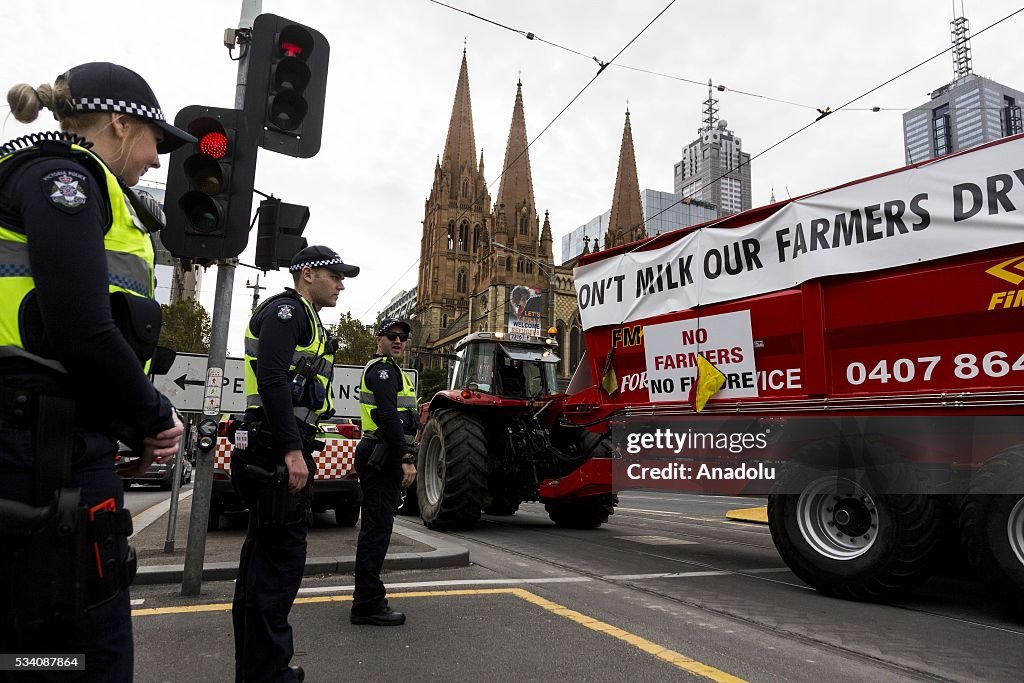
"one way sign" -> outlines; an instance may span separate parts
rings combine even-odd
[[[155,377],[154,384],[181,412],[201,412],[204,406],[206,368],[208,360],[206,355],[178,353],[168,374]],[[336,365],[334,369],[333,393],[336,417],[359,418],[359,385],[362,367],[351,365]],[[245,410],[244,359],[228,357],[225,363],[221,404],[221,411],[225,413],[237,413]],[[413,383],[418,386],[418,374],[415,370],[405,369]]]

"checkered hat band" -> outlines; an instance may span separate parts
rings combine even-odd
[[[322,267],[344,263],[340,257],[335,259],[312,261],[293,265],[288,269],[291,271],[298,271],[305,267],[312,267],[310,268]]]
[[[161,109],[122,100],[118,100],[111,98],[72,98],[72,104],[74,111],[112,111],[124,113],[159,121],[166,121],[165,116]]]

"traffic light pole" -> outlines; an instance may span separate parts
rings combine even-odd
[[[198,595],[201,590],[208,518],[210,510],[214,461],[216,447],[208,450],[199,449],[194,477],[192,503],[181,591],[182,595]],[[213,418],[219,422],[221,381],[225,367],[233,288],[237,258],[219,260],[217,266],[218,271],[207,370],[207,397],[204,401],[204,418]],[[235,108],[241,110],[244,105],[249,49],[240,50],[235,101]],[[242,0],[239,29],[251,29],[255,19],[262,11],[262,0]],[[217,387],[211,387],[211,380],[216,383]],[[215,397],[215,406],[209,401]]]

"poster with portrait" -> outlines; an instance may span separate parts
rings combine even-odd
[[[515,285],[510,291],[508,306],[508,332],[510,339],[515,339],[519,336],[540,336],[542,332],[542,317],[543,313],[542,296],[542,290],[538,288],[533,288],[523,285]]]

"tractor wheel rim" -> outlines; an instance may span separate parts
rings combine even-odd
[[[1024,497],[1023,495],[1012,509],[1008,517],[1007,528],[1008,539],[1010,547],[1019,562],[1024,566]]]
[[[441,497],[443,489],[444,467],[444,459],[443,455],[444,449],[443,441],[439,435],[433,435],[430,440],[427,447],[423,464],[423,470],[421,474],[423,478],[427,502],[433,505],[437,504]]]
[[[830,559],[844,561],[851,560],[863,555],[874,545],[878,531],[878,515],[875,502],[869,493],[854,481],[842,477],[828,476],[813,481],[800,493],[797,505],[797,517],[799,532],[814,551]]]

